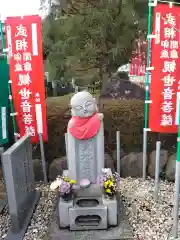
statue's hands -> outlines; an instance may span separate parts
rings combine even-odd
[[[98,113],[97,115],[100,120],[103,120],[104,116],[104,114],[102,113]]]
[[[73,123],[72,119],[71,119],[68,124],[68,128],[72,128],[73,127]]]

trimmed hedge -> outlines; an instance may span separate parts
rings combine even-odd
[[[101,105],[100,112],[104,112],[104,120],[105,142],[105,146],[106,152],[112,154],[112,151],[116,149],[116,131],[119,130],[121,137],[121,146],[124,151],[128,153],[133,151],[138,152],[142,151],[143,136],[144,114],[144,101],[138,100],[120,100],[118,101],[101,99]],[[53,159],[60,156],[64,156],[66,154],[65,147],[65,142],[64,135],[66,131],[68,122],[71,116],[68,109],[69,99],[68,97],[66,102],[64,100],[62,104],[60,99],[57,103],[51,103],[51,106],[48,111],[48,132],[49,140],[47,144],[45,144],[45,152],[47,161],[51,163]],[[176,150],[176,142],[177,134],[161,135],[160,138],[162,142],[162,148],[168,149],[169,153],[174,153]],[[148,133],[148,152],[149,152],[155,149],[155,145],[158,138],[158,134],[154,133]],[[39,151],[37,148],[35,152],[35,157],[39,157]]]
[[[143,121],[143,103],[142,101],[134,100],[121,100],[118,102],[114,101],[110,101],[110,103],[105,103],[103,108],[101,110],[104,114],[104,121],[105,137],[105,141],[106,151],[110,152],[114,149],[116,148],[116,131],[118,130],[120,131],[121,141],[121,147],[122,147],[124,151],[129,151],[127,152],[133,151],[138,149],[138,152],[141,148],[142,144]]]
[[[143,142],[144,115],[144,101],[138,100],[120,100],[118,101],[104,101],[104,107],[102,107],[104,115],[105,142],[107,150],[111,153],[112,149],[116,149],[116,131],[119,130],[121,137],[121,146],[124,151],[128,153],[133,151],[138,152],[142,152]],[[148,132],[148,152],[155,150],[156,145],[156,141],[160,140],[162,144],[161,147],[168,150],[169,154],[176,152],[176,148],[177,134],[161,134],[150,132]]]

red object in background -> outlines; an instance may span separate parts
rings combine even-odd
[[[137,76],[138,62],[137,54],[136,53],[132,55],[130,66],[130,75],[133,76]]]
[[[134,76],[138,76],[139,68],[139,62],[138,55],[136,54],[134,54],[131,59],[130,68],[130,75]]]
[[[145,53],[143,47],[146,43],[143,41],[139,41],[137,45],[136,51],[132,56],[130,64],[130,72],[129,72],[131,76],[145,76],[146,70],[146,58]]]
[[[139,64],[139,60],[138,56],[139,58],[137,51],[136,52],[134,59],[134,75],[137,76],[138,76]]]
[[[180,8],[174,6],[170,9],[169,4],[158,4],[154,10],[154,22],[153,31],[156,36],[156,39],[152,39],[151,65],[155,69],[151,71],[150,100],[152,100],[152,103],[150,103],[149,114],[149,127],[153,132],[170,133],[177,133],[177,122],[176,120],[178,111],[176,105],[178,93],[180,87],[178,86],[179,82],[179,40],[179,32],[176,31],[180,27],[179,23],[180,19],[178,14]]]
[[[134,75],[134,56],[131,57],[130,68],[130,73],[129,71],[130,75]]]
[[[17,114],[16,118],[21,138],[27,133],[30,133],[32,142],[35,143],[39,142],[38,133],[42,133],[44,142],[47,141],[47,132],[46,111],[45,96],[44,77],[42,45],[42,29],[41,18],[37,15],[32,16],[16,17],[8,17],[5,23],[6,29],[7,47],[11,49],[10,72],[11,85],[13,102],[15,110]],[[38,121],[38,128],[37,125],[37,119]]]

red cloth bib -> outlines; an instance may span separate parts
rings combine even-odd
[[[72,126],[69,130],[73,137],[78,138],[76,139],[83,140],[88,139],[94,137],[98,132],[100,128],[100,120],[97,115],[97,113],[92,116],[87,118],[76,117],[74,116],[71,118]]]

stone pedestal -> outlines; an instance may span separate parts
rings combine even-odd
[[[111,226],[116,226],[117,224],[117,201],[116,197],[115,197],[111,199],[106,198],[103,196],[102,200],[103,204],[107,207],[108,217],[108,225]]]
[[[82,230],[101,229],[107,229],[107,207],[103,205],[99,205],[95,207],[84,207],[74,206],[74,207],[69,209],[70,228],[70,230]]]
[[[112,226],[116,226],[118,217],[117,214],[117,200],[115,196],[111,199],[106,198],[102,195],[102,191],[96,191],[100,188],[96,185],[93,185],[86,189],[76,189],[74,196],[77,196],[73,200],[65,201],[61,198],[59,200],[58,208],[60,221],[59,222],[60,227],[70,227],[71,230],[78,230],[99,229],[106,229]]]
[[[64,239],[71,240],[79,239],[82,240],[120,240],[124,239],[133,240],[134,238],[132,232],[133,234],[132,228],[129,224],[129,222],[127,216],[126,216],[124,207],[123,202],[119,197],[119,194],[117,197],[118,206],[117,210],[118,220],[117,226],[111,227],[104,230],[96,229],[98,230],[90,230],[86,231],[84,230],[72,231],[68,229],[70,228],[59,228],[59,222],[57,225],[57,216],[54,212],[54,214],[49,231],[49,235],[52,240],[66,240]]]
[[[72,208],[73,207],[73,203],[72,199],[71,201],[65,201],[60,197],[58,205],[59,219],[59,223],[60,227],[66,228],[64,227],[69,227],[70,220],[69,217],[69,208]]]

